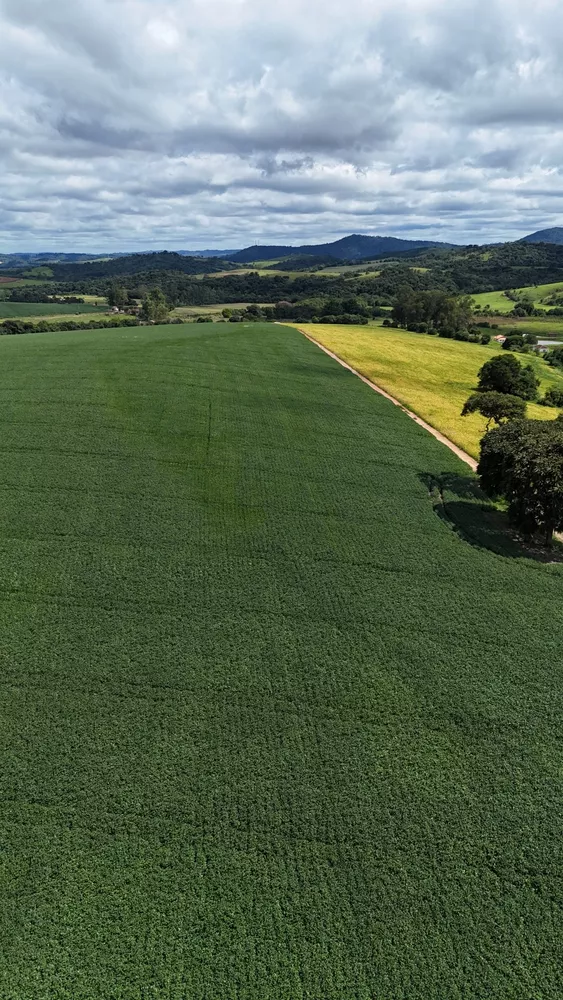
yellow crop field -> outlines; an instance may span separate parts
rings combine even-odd
[[[479,415],[460,417],[463,404],[476,385],[478,372],[483,363],[501,350],[496,344],[484,346],[433,337],[395,329],[314,324],[299,324],[299,328],[331,350],[362,374],[384,389],[474,457],[479,457],[479,442],[485,431],[486,421]],[[563,389],[563,377],[541,360],[531,356],[522,356],[522,361],[533,364],[541,381],[541,392],[553,385]],[[528,403],[528,416],[535,419],[554,419],[559,410]]]

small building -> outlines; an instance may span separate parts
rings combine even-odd
[[[559,347],[563,346],[563,342],[555,340],[538,340],[537,347],[540,353],[544,353],[552,348]]]

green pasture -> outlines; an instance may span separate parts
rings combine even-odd
[[[84,299],[85,303],[90,304],[105,306],[107,309],[107,298],[101,295],[94,295],[79,293],[79,297]]]
[[[262,270],[285,261],[289,258],[285,257],[272,259],[255,261],[245,266],[249,267],[254,270]]]
[[[539,305],[543,305],[542,300],[553,294],[563,294],[563,282],[556,282],[554,283],[542,284],[534,286],[529,286],[519,289],[519,291],[525,294],[529,294],[532,299]]]
[[[507,298],[503,291],[495,291],[476,294],[471,296],[475,303],[477,310],[486,308],[488,306],[491,310],[501,312],[511,312],[516,304],[514,301]]]
[[[172,317],[190,317],[202,315],[215,315],[220,316],[223,309],[229,309],[233,311],[246,309],[251,303],[246,301],[245,303],[225,303],[212,305],[192,306],[179,306],[174,309],[171,314]]]
[[[0,337],[1,517],[0,527],[1,733],[0,993],[5,1000],[475,1000],[561,999],[561,673],[563,638],[562,567],[528,559],[512,544],[493,552],[490,532],[462,538],[431,506],[438,482],[456,523],[484,519],[465,466],[431,436],[293,329],[272,325],[194,325]]]
[[[534,286],[527,286],[514,290],[519,293],[530,297],[536,308],[548,310],[550,306],[544,303],[544,299],[555,293],[563,293],[563,282],[552,283]],[[495,311],[507,313],[511,312],[516,303],[505,295],[503,291],[496,291],[476,294],[472,296],[478,308],[484,308],[488,306]]]
[[[360,276],[365,274],[365,264],[353,264],[330,265],[323,268],[315,273],[321,276],[341,275],[345,275],[349,276],[356,275]]]
[[[367,278],[376,278],[380,276],[382,270],[366,270],[367,267],[372,268],[380,262],[371,262],[366,262],[329,266],[324,268],[315,274],[328,276],[333,275],[343,275],[349,277],[357,276]]]
[[[223,277],[236,276],[253,273],[259,269],[252,265],[246,265],[246,264],[239,268],[224,271],[200,273],[190,276],[196,279],[201,280],[207,277],[211,277],[214,279]],[[271,272],[265,272],[271,274],[278,272]]]

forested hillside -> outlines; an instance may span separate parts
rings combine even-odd
[[[428,255],[427,264],[433,272],[447,274],[460,292],[472,293],[554,282],[563,279],[563,246],[546,243],[532,244],[519,242],[487,247],[469,247],[452,250],[446,253]]]
[[[165,251],[158,253],[136,254],[110,259],[104,259],[81,263],[54,263],[50,265],[55,281],[86,281],[90,279],[128,277],[146,272],[180,272],[186,274],[200,274],[231,269],[235,266],[225,260],[217,258],[202,258],[187,256],[172,252]]]
[[[50,263],[52,277],[41,285],[41,295],[108,295],[116,283],[123,288],[130,300],[142,300],[150,289],[161,289],[171,306],[203,306],[234,303],[304,303],[303,317],[312,319],[315,315],[378,315],[377,310],[389,308],[405,288],[418,292],[438,291],[463,295],[533,286],[563,281],[563,246],[520,242],[486,247],[473,246],[449,249],[416,247],[355,264],[353,268],[338,267],[327,254],[312,257],[309,271],[306,256],[300,255],[281,265],[248,271],[242,264],[216,258],[197,258],[169,252],[131,255],[82,263]],[[287,273],[278,273],[288,267]]]

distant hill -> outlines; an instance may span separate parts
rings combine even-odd
[[[240,252],[240,249],[230,249],[226,250],[222,249],[208,249],[204,250],[195,251],[191,250],[180,250],[176,252],[183,256],[198,257],[202,258],[215,257],[224,259],[225,258],[229,258]]]
[[[554,227],[552,228],[538,231],[522,238],[520,242],[535,243],[549,243],[557,245],[563,245],[563,227]]]
[[[59,281],[79,281],[94,278],[116,278],[152,272],[174,271],[189,275],[210,273],[235,269],[235,265],[224,259],[193,257],[165,251],[156,253],[142,253],[79,263],[50,263],[54,278]]]
[[[374,237],[354,234],[334,242],[316,245],[286,246],[277,245],[248,247],[230,256],[230,260],[239,263],[244,263],[293,256],[312,255],[318,257],[328,256],[347,261],[356,261],[389,253],[425,248],[451,248],[453,244],[430,241],[407,240],[391,237]]]
[[[97,259],[103,255],[75,253],[42,252],[40,253],[21,253],[0,255],[0,269],[3,270],[26,267],[49,266],[53,263],[75,263]],[[117,254],[111,255],[105,254],[103,258],[118,256]]]
[[[96,254],[91,253],[35,252],[24,253],[0,254],[0,270],[4,270],[25,267],[50,266],[55,263],[60,264],[68,264],[112,260],[120,258],[132,258],[140,256],[151,256],[156,252],[150,251],[140,251],[137,255],[130,252],[120,252]],[[198,251],[182,250],[174,252],[179,256],[201,258],[228,258],[239,251],[235,250],[209,250]]]

